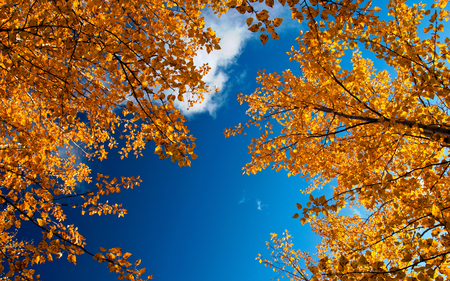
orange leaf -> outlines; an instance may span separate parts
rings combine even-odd
[[[272,21],[274,26],[277,27],[281,25],[283,21],[283,19],[281,18],[276,18]]]
[[[76,265],[76,256],[72,254],[69,254],[67,260],[68,258],[68,261]]]
[[[265,45],[268,40],[268,36],[265,34],[261,34],[260,37],[260,39],[263,45]]]

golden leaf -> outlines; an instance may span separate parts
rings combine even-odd
[[[276,18],[272,21],[274,26],[277,27],[278,27],[282,24],[283,20],[282,18]]]
[[[273,32],[272,34],[271,32],[271,38],[274,39],[280,39],[279,35],[277,33]]]
[[[257,24],[253,24],[250,28],[247,29],[250,30],[252,32],[257,32],[259,30],[259,26]]]
[[[433,204],[431,209],[432,213],[432,215],[436,218],[438,218],[440,213],[440,211],[439,207],[438,207],[434,204]]]
[[[100,253],[98,253],[94,255],[93,258],[94,259],[101,263],[102,261],[103,263],[106,259],[104,255]]]
[[[274,0],[265,0],[265,4],[270,7],[272,8],[274,4]]]
[[[260,37],[260,39],[263,45],[265,45],[268,40],[268,36],[265,34],[261,34]]]
[[[269,14],[267,10],[263,9],[265,10],[263,10],[256,14],[256,18],[260,21],[264,21],[268,19],[269,18]]]
[[[67,260],[68,258],[68,261],[76,265],[76,256],[72,254],[69,254]]]

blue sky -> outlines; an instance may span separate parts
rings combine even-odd
[[[244,16],[233,14],[225,16],[218,21],[210,14],[206,14],[209,25],[213,25],[222,41],[222,50],[207,56],[199,54],[196,63],[208,62],[212,68],[211,73],[206,79],[210,84],[219,86],[221,90],[214,96],[209,96],[204,104],[190,110],[187,125],[197,140],[195,153],[200,157],[192,162],[192,167],[182,168],[168,160],[160,160],[153,153],[154,147],[150,142],[143,157],[120,160],[116,153],[110,153],[108,159],[102,162],[90,162],[94,175],[98,172],[116,177],[138,175],[144,180],[141,186],[104,199],[110,202],[122,203],[129,213],[123,219],[112,216],[91,217],[81,215],[79,209],[67,211],[67,224],[75,224],[87,240],[87,250],[96,253],[100,246],[105,248],[120,247],[126,252],[132,252],[131,260],[142,259],[141,266],[146,268],[148,274],[154,274],[155,280],[172,280],[219,281],[270,280],[278,275],[254,260],[258,253],[268,258],[269,254],[265,244],[272,232],[281,234],[287,228],[293,236],[296,247],[313,252],[318,240],[307,225],[302,226],[299,221],[292,219],[297,202],[304,205],[307,199],[299,190],[307,187],[307,183],[298,177],[287,177],[286,173],[267,170],[252,176],[242,175],[242,167],[251,160],[246,150],[251,138],[259,135],[258,130],[249,130],[248,135],[225,139],[222,130],[247,120],[245,105],[240,106],[235,97],[240,92],[249,93],[257,87],[255,80],[258,69],[281,72],[289,68],[295,72],[296,64],[290,62],[286,53],[294,43],[301,26],[286,19],[279,31],[282,40],[271,40],[263,47],[259,40],[259,35],[250,33],[247,29]],[[105,264],[99,264],[87,255],[78,257],[78,266],[68,264],[66,255],[61,259],[35,268],[43,280],[117,280],[117,274],[109,272]],[[273,13],[276,18],[281,12],[277,7]]]

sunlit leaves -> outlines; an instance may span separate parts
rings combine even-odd
[[[67,260],[68,258],[68,261],[76,265],[76,256],[77,255],[69,254]]]
[[[258,11],[250,4],[258,0],[253,0],[248,3],[246,2],[240,6],[234,7],[238,12],[242,14],[249,13],[254,15],[254,17],[248,17],[246,20],[247,26],[249,26],[248,30],[252,32],[261,32],[260,37],[261,42],[264,46],[269,39],[268,35],[263,33],[264,32],[270,33],[270,38],[275,39],[280,39],[279,35],[275,32],[275,28],[280,26],[283,20],[282,18],[276,18],[270,21],[270,16],[269,11],[265,9]],[[274,0],[259,0],[260,3],[264,2],[267,7],[273,8],[275,4]],[[279,2],[284,5],[286,0],[283,0]],[[255,18],[257,22],[254,23]]]
[[[449,1],[436,1],[431,7],[402,1],[390,1],[386,7],[377,7],[370,1],[286,1],[294,21],[304,22],[305,27],[288,54],[297,65],[280,73],[259,72],[257,81],[261,86],[249,95],[238,95],[238,101],[248,103],[249,121],[225,132],[227,136],[238,134],[253,125],[263,130],[260,136],[252,139],[249,149],[252,160],[244,168],[244,173],[253,174],[269,167],[277,171],[286,170],[288,176],[303,176],[311,185],[303,192],[310,195],[304,207],[299,204],[293,218],[304,224],[308,223],[323,241],[318,245],[317,260],[293,249],[289,237],[279,238],[273,234],[269,246],[273,251],[271,260],[257,259],[286,277],[296,280],[442,280],[450,276],[447,257],[450,250],[450,191],[450,165],[448,153],[450,142],[449,116],[450,72],[448,67],[450,40],[445,33],[449,12],[443,9]],[[278,38],[274,28],[279,25],[275,19],[265,24],[265,29],[274,40]],[[327,196],[316,197],[309,193],[328,185],[333,189]]]
[[[104,160],[117,150],[122,158],[132,156],[140,157],[148,142],[153,142],[160,160],[169,158],[180,166],[187,166],[198,156],[194,154],[195,140],[186,127],[186,120],[174,105],[175,101],[184,102],[187,108],[200,101],[211,91],[203,80],[209,69],[206,65],[194,66],[193,59],[201,48],[209,52],[220,49],[219,40],[211,28],[206,28],[200,13],[208,4],[217,12],[227,11],[229,4],[222,2],[194,1],[128,1],[71,1],[4,1],[0,6],[0,96],[2,103],[0,114],[2,125],[0,132],[0,177],[2,210],[0,214],[0,246],[1,276],[32,281],[34,273],[29,267],[59,258],[66,254],[68,262],[76,264],[78,255],[87,254],[100,262],[107,262],[110,272],[117,272],[121,278],[137,280],[145,271],[131,266],[130,253],[123,254],[115,248],[108,250],[100,247],[101,253],[91,253],[86,247],[85,239],[65,214],[65,208],[80,208],[80,214],[124,216],[128,211],[119,203],[108,203],[103,196],[140,186],[140,176],[115,177],[99,174],[91,176],[90,160]],[[24,222],[32,224],[42,235],[42,240],[17,242]],[[253,11],[244,7],[246,1],[235,1],[244,13]],[[268,14],[262,13],[258,16],[265,19]],[[88,189],[81,192],[80,185]]]
[[[269,12],[266,10],[262,10],[261,12],[257,13],[256,12],[256,17],[259,21],[263,21],[269,18]]]
[[[94,259],[101,263],[102,261],[103,263],[106,259],[105,257],[102,253],[98,253],[94,255],[93,258]]]

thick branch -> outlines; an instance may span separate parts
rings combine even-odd
[[[422,134],[428,137],[432,137],[434,135],[439,135],[444,136],[444,142],[450,145],[450,129],[448,129],[434,125],[426,125],[419,123],[411,121],[405,120],[395,120],[396,123],[401,124],[410,128],[416,126],[421,130]],[[373,123],[378,123],[382,124],[384,122],[389,122],[392,120],[388,118],[376,118],[361,116],[356,116],[338,112],[333,109],[327,107],[321,106],[317,106],[313,108],[318,111],[335,114],[334,115],[353,120],[358,120]]]

